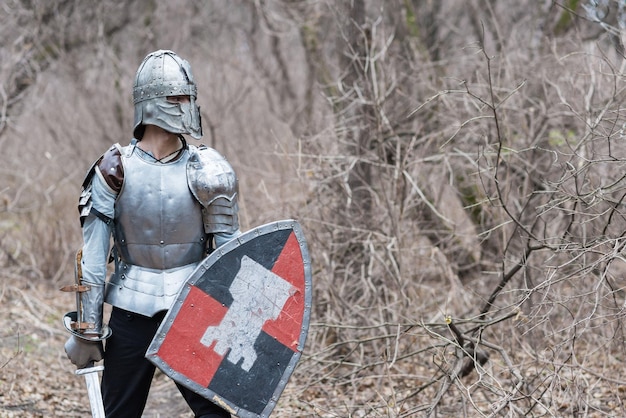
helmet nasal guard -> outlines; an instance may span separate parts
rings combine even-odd
[[[202,131],[199,107],[196,103],[197,91],[189,63],[170,50],[161,50],[150,53],[146,56],[137,71],[133,91],[133,97],[135,109],[134,126],[133,136],[138,139],[142,139],[145,129],[144,125],[156,125],[170,132],[180,134],[188,134],[197,139],[202,138]],[[174,103],[167,100],[168,96],[189,96],[191,101],[183,103]]]

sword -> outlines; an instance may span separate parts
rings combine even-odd
[[[104,370],[104,366],[94,366],[92,361],[91,365],[84,368],[76,370],[75,375],[84,375],[91,409],[92,418],[105,418],[105,415],[98,374],[98,372]]]

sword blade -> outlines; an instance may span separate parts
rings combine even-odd
[[[100,387],[98,372],[104,370],[104,366],[95,366],[91,367],[76,370],[76,375],[84,375],[91,409],[92,417],[95,418],[105,418],[104,407]]]

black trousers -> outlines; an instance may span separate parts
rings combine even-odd
[[[158,314],[153,317],[146,317],[113,307],[109,324],[113,334],[106,342],[104,358],[104,370],[102,380],[102,392],[106,418],[141,418],[155,371],[155,366],[144,357],[145,353],[163,318],[165,313]],[[230,418],[230,414],[206,399],[181,385],[177,385],[179,390],[197,418]]]

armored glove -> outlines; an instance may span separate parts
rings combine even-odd
[[[91,341],[72,334],[65,344],[64,348],[67,355],[71,362],[79,368],[84,368],[93,362],[96,362],[102,359],[104,353],[102,340],[97,340]]]

